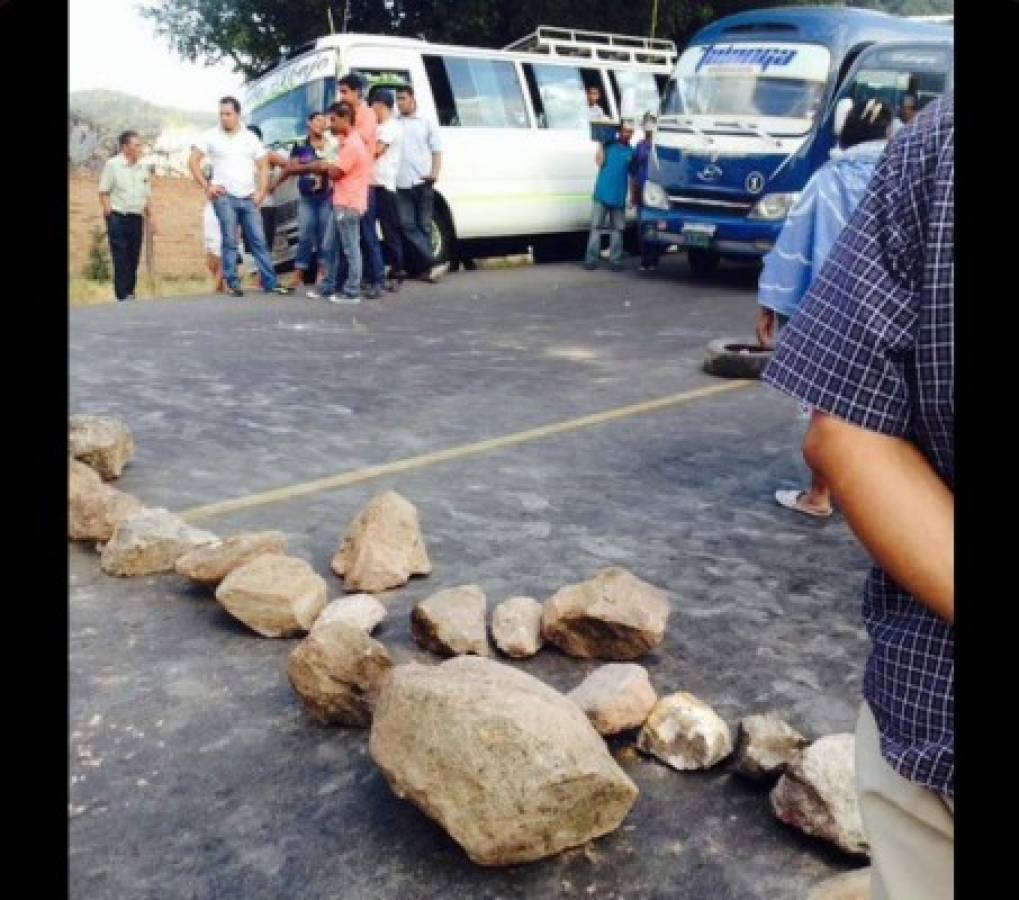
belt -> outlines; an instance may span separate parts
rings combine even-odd
[[[115,210],[110,214],[119,216],[143,218],[143,213],[126,213]]]

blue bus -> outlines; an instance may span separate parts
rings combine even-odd
[[[692,270],[700,276],[715,270],[721,258],[760,258],[772,248],[793,201],[815,170],[827,160],[852,101],[876,97],[890,104],[898,114],[903,96],[914,95],[920,108],[951,88],[953,73],[953,32],[950,26],[915,21],[869,10],[827,7],[786,7],[743,13],[720,19],[698,32],[680,56],[663,95],[639,217],[642,238],[658,243],[661,251],[672,245],[687,251]]]

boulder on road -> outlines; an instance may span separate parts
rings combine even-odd
[[[126,424],[118,418],[92,415],[72,415],[69,420],[69,447],[71,456],[92,467],[106,480],[118,478],[127,462],[134,456],[134,442],[132,434]]]
[[[386,617],[387,613],[386,607],[370,594],[356,594],[331,601],[324,609],[315,622],[313,630],[332,622],[342,622],[355,627],[369,635]]]
[[[69,475],[69,499],[68,518],[69,538],[78,541],[105,542],[109,540],[117,524],[128,515],[142,509],[142,504],[132,496],[103,483],[98,473],[82,463],[71,460]]]
[[[733,748],[730,730],[725,721],[709,706],[689,693],[681,692],[661,698],[650,713],[638,737],[638,748],[656,757],[677,770],[684,771],[710,768],[730,755]]]
[[[586,582],[564,586],[545,602],[542,619],[542,633],[545,640],[554,644],[570,656],[625,661],[639,658],[662,643],[669,611],[669,602],[665,593],[621,568],[612,567],[603,570]]]
[[[392,659],[383,645],[369,637],[364,630],[341,621],[317,623],[290,655],[287,668],[288,678],[307,712],[319,722],[365,727],[370,724],[379,690],[393,667]]]
[[[276,531],[242,533],[199,548],[184,555],[176,561],[175,569],[178,574],[200,585],[211,587],[216,587],[230,572],[259,555],[266,553],[286,554],[287,538],[283,533]]]
[[[326,582],[302,559],[271,553],[258,556],[229,573],[216,590],[216,598],[229,613],[261,636],[271,638],[285,638],[308,632],[326,603]]]
[[[344,589],[348,592],[378,592],[406,584],[412,576],[429,574],[432,567],[427,554],[416,507],[395,491],[388,491],[377,496],[358,514],[349,527],[331,563],[332,570],[344,579]]]
[[[498,648],[505,654],[513,658],[524,658],[532,656],[538,652],[542,645],[541,628],[542,606],[535,599],[527,597],[513,597],[499,604],[493,611],[491,629],[493,638]]]
[[[778,777],[809,742],[806,738],[773,713],[744,717],[738,724],[734,766],[735,771],[753,780],[762,781]]]
[[[855,781],[855,737],[851,732],[826,736],[814,742],[795,757],[770,793],[772,809],[780,820],[810,835],[829,841],[850,854],[869,855],[869,848],[860,814]]]
[[[177,558],[191,550],[219,540],[215,534],[190,526],[179,517],[164,508],[144,508],[128,514],[118,521],[109,540],[101,550],[101,569],[109,575],[133,576],[173,572]]]
[[[593,671],[567,696],[583,710],[599,733],[607,737],[629,729],[641,727],[658,700],[645,667],[632,663],[613,663],[601,666]]]
[[[486,597],[479,585],[471,584],[439,591],[414,606],[411,615],[411,633],[419,645],[434,653],[449,656],[465,654],[489,655],[486,622]]]
[[[540,859],[583,844],[618,828],[636,800],[638,789],[617,764],[584,714],[561,694],[526,673],[490,659],[463,656],[435,666],[406,665],[395,667],[376,704],[368,751],[398,797],[409,800],[440,824],[477,864],[493,866],[518,864]]]

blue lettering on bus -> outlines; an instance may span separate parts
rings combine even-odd
[[[781,67],[789,65],[799,52],[795,49],[776,47],[749,47],[727,46],[709,46],[696,66],[695,72],[707,65],[741,64],[758,65],[763,73],[773,66]]]

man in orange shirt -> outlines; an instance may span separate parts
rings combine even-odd
[[[339,265],[328,266],[326,275],[318,291],[331,303],[346,304],[359,304],[362,268],[360,248],[360,223],[368,207],[368,193],[372,172],[372,161],[364,142],[355,128],[356,114],[351,104],[341,101],[329,107],[330,130],[340,138],[340,149],[335,162],[320,161],[319,165],[333,180],[333,208],[336,227],[330,235],[329,243],[338,236],[343,258]],[[343,269],[347,272],[340,294],[336,294],[338,275]]]
[[[363,267],[369,287],[365,296],[369,299],[375,299],[381,296],[384,283],[384,261],[377,229],[378,213],[376,187],[372,183],[369,187],[367,206],[360,223],[360,237],[363,254]],[[355,117],[355,129],[363,141],[373,165],[376,157],[378,120],[374,110],[363,97],[364,84],[360,76],[351,73],[338,80],[338,93],[340,102],[346,102],[353,108]]]

